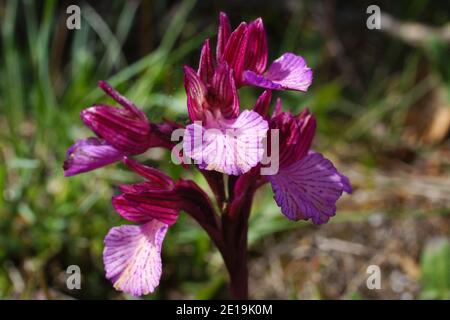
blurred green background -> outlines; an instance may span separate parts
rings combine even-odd
[[[297,112],[307,105],[318,117],[318,131],[313,147],[335,161],[337,167],[351,179],[356,192],[339,200],[337,216],[321,228],[305,222],[293,223],[284,218],[273,200],[270,187],[260,191],[252,213],[250,232],[250,297],[280,299],[450,299],[450,135],[450,3],[446,1],[378,1],[383,17],[381,30],[366,29],[367,7],[375,1],[273,1],[263,0],[193,1],[77,1],[82,13],[81,30],[68,30],[66,9],[73,1],[0,0],[0,299],[128,299],[132,298],[115,291],[105,277],[101,258],[103,238],[110,228],[124,223],[111,207],[110,199],[119,184],[137,181],[136,177],[119,164],[70,178],[64,178],[62,167],[65,151],[75,139],[91,135],[79,119],[79,111],[96,102],[110,102],[96,86],[98,80],[105,79],[145,110],[151,120],[157,122],[164,116],[183,122],[187,120],[185,94],[182,81],[182,64],[197,66],[201,43],[207,37],[215,37],[219,10],[227,11],[234,27],[241,21],[263,17],[269,40],[269,62],[287,50],[303,55],[314,70],[314,82],[308,93],[282,92],[274,96],[282,96],[286,108]],[[160,288],[146,299],[195,298],[227,298],[227,275],[219,255],[206,235],[191,219],[183,214],[176,225],[169,230],[163,249],[163,275]],[[177,177],[189,177],[205,184],[199,175],[171,164],[168,153],[153,149],[139,158]],[[68,265],[79,265],[82,272],[82,290],[68,290],[66,284]],[[367,290],[367,266],[376,264],[382,269],[381,290]],[[244,107],[251,107],[260,90],[243,87],[241,99]]]

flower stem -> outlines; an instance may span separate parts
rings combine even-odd
[[[238,251],[233,263],[232,270],[230,273],[230,294],[233,299],[248,299],[248,277],[247,254],[247,248],[245,247]]]
[[[230,278],[230,294],[233,299],[248,299],[248,268],[247,245],[248,221],[251,205],[252,194],[249,194],[250,198],[243,202],[242,206],[238,206],[233,214],[230,215],[230,212],[226,212],[222,217],[222,226],[224,246],[224,250],[222,253]]]

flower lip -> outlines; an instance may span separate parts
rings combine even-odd
[[[66,177],[90,171],[107,165],[122,159],[125,154],[103,140],[92,137],[90,138],[76,141],[67,151],[65,160],[63,165],[64,173]]]
[[[246,70],[243,76],[245,84],[252,85],[268,89],[277,90],[286,90],[286,89],[306,92],[311,84],[312,82],[313,73],[311,69],[307,67],[306,62],[303,57],[287,52],[273,62],[265,74],[256,72],[252,70]]]
[[[139,226],[125,225],[113,228],[109,231],[104,240],[105,247],[103,253],[103,259],[106,273],[106,277],[112,281],[116,289],[135,296],[139,296],[152,293],[159,284],[162,271],[161,248],[168,226],[156,220],[153,220]]]
[[[295,116],[288,112],[281,112],[281,99],[277,102],[276,115],[270,120],[271,128],[279,129],[280,139],[280,152],[279,161],[280,167],[277,174],[266,177],[271,183],[276,203],[280,206],[283,214],[292,221],[311,219],[314,224],[325,224],[336,212],[336,203],[344,191],[350,194],[351,186],[348,178],[338,172],[330,160],[326,159],[320,154],[310,150],[316,127],[316,120],[313,114],[306,108],[299,114]]]
[[[336,203],[344,191],[346,192],[351,191],[351,187],[348,178],[339,173],[330,160],[324,158],[321,154],[313,152],[309,152],[307,156],[289,166],[280,168],[279,173],[268,178],[272,185],[275,200],[281,208],[282,213],[291,220],[306,220],[311,219],[313,223],[318,224],[326,223],[336,212]]]
[[[263,140],[267,133],[268,127],[268,123],[257,113],[253,111],[245,110],[235,119],[216,119],[208,121],[206,126],[195,122],[187,126],[185,132],[183,140],[183,150],[186,155],[196,161],[201,169],[217,171],[232,175],[237,175],[244,174],[259,163],[263,156]]]

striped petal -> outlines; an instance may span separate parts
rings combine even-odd
[[[222,62],[223,61],[223,57],[222,56],[229,39],[231,32],[231,27],[230,22],[227,16],[224,12],[220,12],[219,19],[219,25],[217,42],[216,53],[216,57],[218,62]]]
[[[205,41],[201,51],[200,60],[198,70],[197,72],[202,82],[206,83],[210,83],[212,79],[214,72],[214,64],[211,52],[210,43],[209,39],[205,40]]]
[[[239,98],[236,86],[234,79],[233,72],[226,63],[222,63],[217,66],[214,75],[212,79],[212,85],[210,89],[209,96],[209,103],[212,107],[220,109],[223,116],[228,119],[236,118],[239,114],[240,109]]]
[[[156,220],[153,220],[145,224],[138,226],[126,225],[112,228],[106,236],[104,241],[105,247],[103,254],[103,259],[106,272],[106,277],[111,280],[117,290],[136,296],[152,293],[159,284],[162,271],[161,250],[162,243],[168,228],[168,226]]]
[[[197,123],[192,124],[187,126],[184,136],[183,149],[186,155],[196,161],[201,169],[212,170],[232,175],[237,175],[244,174],[261,161],[263,154],[263,146],[262,141],[267,134],[268,124],[259,114],[253,111],[244,110],[237,119],[232,120],[222,119],[212,126],[206,128]]]
[[[187,104],[188,112],[189,116],[192,121],[201,120],[203,116],[204,109],[208,107],[206,99],[207,95],[207,88],[198,75],[193,69],[187,66],[184,66],[184,84],[186,92],[187,98]]]
[[[239,86],[242,84],[242,80],[245,64],[245,60],[247,48],[248,38],[248,25],[243,21],[231,34],[228,41],[222,56],[223,61],[227,62],[230,67],[234,70],[234,74],[237,86]],[[220,59],[217,61],[221,62],[222,60]]]
[[[145,184],[134,185],[134,193],[125,193],[112,198],[112,203],[116,211],[124,218],[130,221],[142,223],[155,219],[166,224],[171,225],[175,223],[178,217],[179,210],[178,199],[174,191],[144,191]],[[133,185],[128,187],[122,191],[132,191],[131,188]],[[138,189],[142,186],[141,190]]]
[[[287,216],[290,220],[306,220],[311,219],[313,223],[318,224],[326,223],[330,217],[334,216],[336,211],[336,202],[344,191],[351,192],[351,186],[347,177],[340,174],[331,162],[318,153],[310,152],[306,157],[285,168],[280,168],[279,172],[275,175],[268,177],[272,185],[275,200],[280,207],[283,214]]]
[[[265,75],[249,70],[244,71],[244,82],[248,85],[252,85],[273,90],[281,90],[286,89],[302,91],[306,92],[312,81],[312,70],[308,68],[304,59],[303,58],[292,53],[286,53],[272,63]]]
[[[248,34],[249,32],[248,41],[245,65],[245,70],[249,70],[253,71],[257,73],[263,73],[266,69],[267,60],[268,54],[267,37],[265,31],[262,19],[258,18],[250,23],[248,27]]]
[[[96,105],[83,110],[80,115],[83,122],[94,132],[116,148],[130,154],[139,154],[144,152],[148,149],[148,145],[150,134],[150,125],[146,119],[142,119],[138,117],[130,111],[126,109],[121,109],[104,105]]]
[[[259,114],[264,118],[268,118],[270,104],[272,97],[272,92],[269,90],[265,90],[258,98],[253,109],[253,111],[257,112]]]
[[[67,151],[65,160],[63,166],[65,176],[72,176],[80,173],[87,172],[102,167],[120,160],[125,156],[125,153],[117,149],[103,140],[91,137],[91,138],[76,141]]]
[[[106,105],[95,105],[82,111],[80,115],[83,122],[94,132],[99,136],[117,149],[130,154],[139,154],[145,152],[149,147],[151,128],[146,116],[144,112],[140,110],[129,100],[125,97],[121,95],[107,83],[103,81],[99,81],[99,87],[103,90],[116,101],[124,107],[122,108],[111,107]]]

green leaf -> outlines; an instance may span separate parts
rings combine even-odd
[[[423,290],[421,294],[422,299],[450,299],[450,243],[449,239],[443,238],[436,238],[427,243],[422,253],[421,260],[421,265],[422,277],[421,281],[423,286]]]

